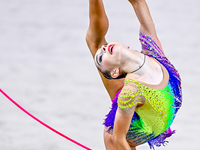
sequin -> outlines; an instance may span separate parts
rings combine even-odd
[[[150,57],[152,57],[159,61],[167,70],[169,74],[169,81],[167,85],[164,89],[152,89],[145,86],[133,79],[125,79],[124,84],[133,84],[136,88],[135,93],[130,94],[130,91],[124,90],[120,90],[112,101],[113,102],[111,110],[107,116],[104,123],[105,126],[109,127],[109,129],[113,129],[116,111],[119,107],[120,109],[125,111],[140,103],[142,98],[145,98],[145,104],[141,107],[136,108],[135,112],[132,119],[128,133],[126,138],[130,142],[141,144],[147,142],[148,142],[150,148],[154,148],[154,145],[157,146],[165,145],[166,141],[164,140],[175,132],[171,131],[170,127],[174,119],[176,114],[180,108],[182,103],[182,95],[181,80],[180,76],[178,72],[171,63],[165,56],[162,51],[152,38],[140,32],[140,37],[139,39],[141,43],[142,47],[142,53]]]

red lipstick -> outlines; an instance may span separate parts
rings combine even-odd
[[[111,55],[113,51],[114,44],[112,44],[108,46],[108,50]]]

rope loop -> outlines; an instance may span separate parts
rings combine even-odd
[[[13,103],[20,109],[25,113],[31,117],[35,120],[42,124],[44,126],[51,130],[59,135],[72,142],[87,150],[93,150],[81,144],[70,138],[58,131],[46,124],[37,118],[27,111],[12,99],[1,89],[0,88],[0,92]]]

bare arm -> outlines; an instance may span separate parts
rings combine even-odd
[[[93,57],[95,56],[95,54],[99,47],[103,45],[103,44],[107,44],[105,37],[106,34],[108,29],[109,24],[108,19],[105,12],[104,6],[102,0],[89,0],[89,17],[90,21],[89,26],[86,37],[86,41]],[[105,87],[107,90],[111,99],[113,99],[115,95],[123,86],[123,79],[117,80],[109,80],[107,79],[99,72]]]
[[[116,150],[131,150],[131,148],[126,139],[126,135],[129,129],[132,117],[134,113],[135,109],[135,107],[129,112],[125,113],[121,110],[118,108],[116,113],[114,125],[113,136],[113,142],[115,146]]]
[[[145,99],[142,97],[138,97],[137,92],[138,88],[134,86],[132,84],[126,83],[123,88],[122,93],[119,94],[118,101],[118,106],[115,118],[113,132],[113,142],[116,148],[116,150],[127,150],[131,149],[131,148],[126,138],[127,133],[129,129],[133,115],[135,111],[136,107],[141,106],[145,103]],[[138,143],[132,143],[131,146],[137,146]]]
[[[152,36],[155,41],[161,49],[163,52],[161,44],[157,36],[155,26],[152,18],[147,4],[145,0],[129,0],[129,1],[133,7],[138,19],[140,23],[140,30],[144,32],[146,34]]]
[[[105,12],[102,0],[89,0],[89,17],[90,21],[89,26],[86,37],[86,41],[91,52],[93,57],[100,46],[107,43],[105,39],[105,36],[107,32],[109,24],[108,19]]]

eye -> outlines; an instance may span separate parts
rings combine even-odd
[[[102,54],[99,58],[99,61],[101,64],[102,60]]]

